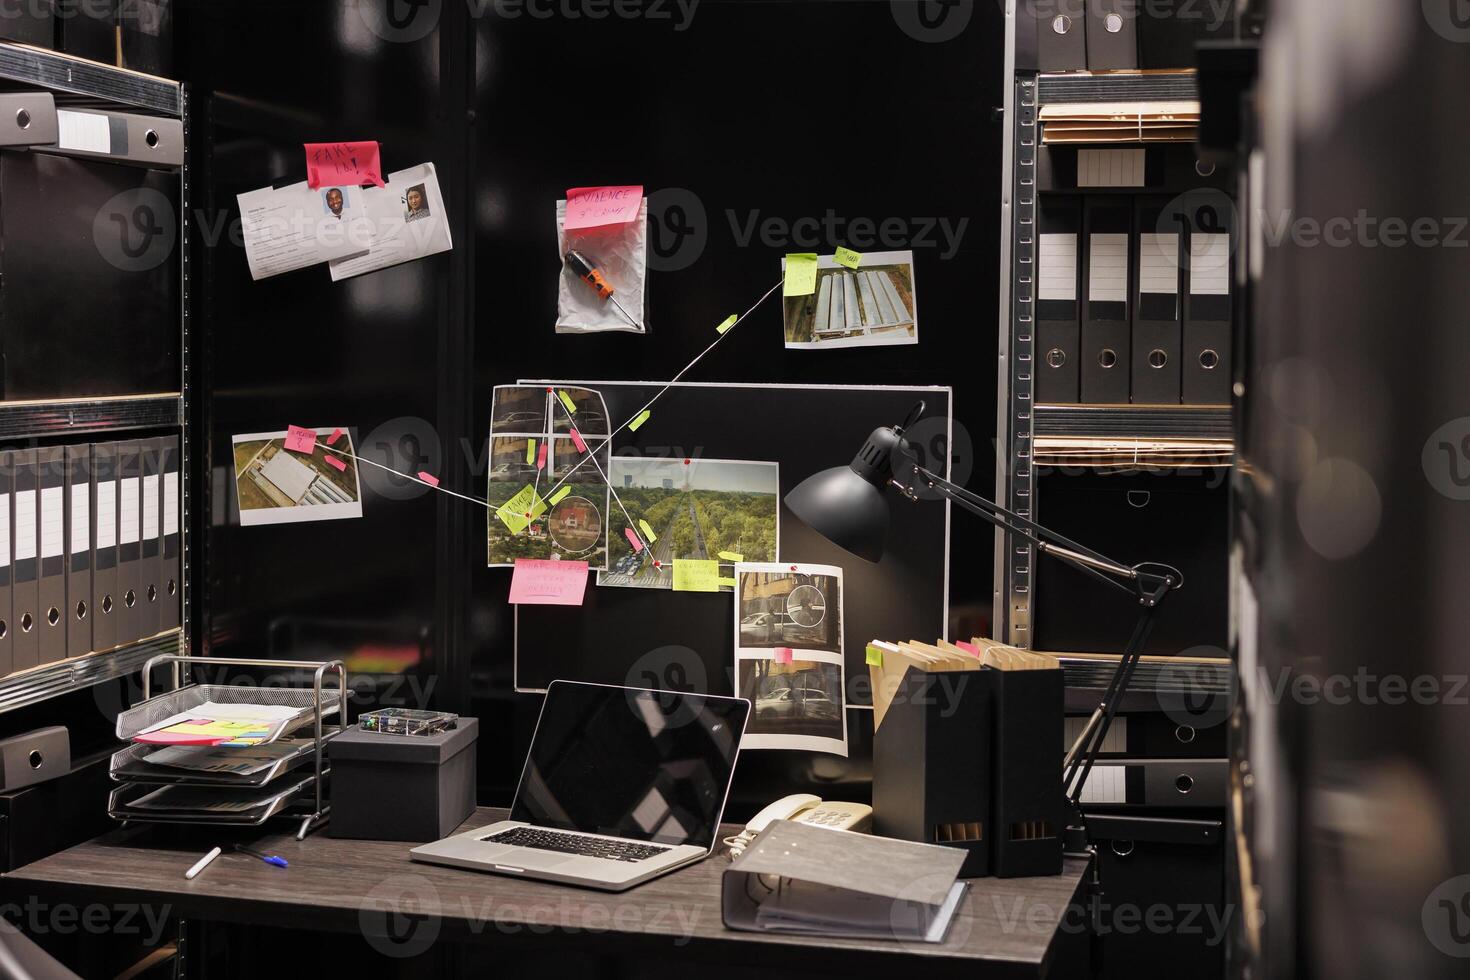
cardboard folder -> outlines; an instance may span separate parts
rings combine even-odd
[[[118,516],[117,445],[109,442],[92,444],[92,481],[91,504],[93,523],[92,647],[94,651],[110,650],[118,644],[118,626],[121,616],[118,598],[118,565],[117,520]]]
[[[1043,195],[1039,198],[1037,226],[1036,319],[1036,402],[1041,403],[1076,403],[1079,399],[1079,351],[1080,337],[1079,302],[1081,219],[1080,199],[1070,196]]]
[[[14,483],[12,521],[12,544],[14,624],[13,669],[23,671],[39,664],[39,582],[40,578],[37,463],[35,450],[20,450],[12,453]]]
[[[66,480],[65,491],[67,536],[64,617],[67,624],[66,655],[72,657],[85,655],[92,650],[92,524],[91,448],[89,444],[66,446]]]
[[[38,664],[53,663],[66,658],[66,627],[65,494],[66,471],[64,446],[37,449],[37,460],[40,580],[38,594]]]

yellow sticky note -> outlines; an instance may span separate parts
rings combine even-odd
[[[638,414],[628,425],[629,431],[637,431],[651,416],[651,411],[646,409]]]
[[[861,253],[855,251],[844,247],[837,247],[834,256],[836,263],[849,269],[857,270],[860,264],[862,257]]]
[[[496,516],[511,530],[512,534],[519,534],[537,517],[544,513],[548,504],[538,496],[533,485],[529,484],[495,511]]]
[[[732,314],[717,327],[717,333],[723,335],[738,322],[739,318],[738,314]]]
[[[721,586],[728,586],[732,588],[737,584],[733,577],[720,577],[717,583]]]
[[[563,390],[559,389],[557,393],[561,401],[569,413],[575,414],[576,410],[576,405],[568,394]]]
[[[815,293],[818,267],[818,256],[814,253],[792,253],[785,256],[785,267],[783,296],[788,297],[806,296]]]
[[[651,544],[657,542],[657,536],[646,520],[640,519],[638,523],[648,543]]]
[[[536,440],[532,439],[527,439],[526,462],[527,465],[534,465],[536,460]]]
[[[673,563],[673,587],[675,591],[718,592],[721,585],[718,560],[675,559]]]
[[[720,559],[731,562],[743,562],[744,558],[742,554],[726,551],[722,551],[717,554]]]
[[[551,505],[557,504],[571,492],[570,486],[563,486],[552,495],[547,502]]]
[[[883,665],[883,652],[879,647],[869,644],[866,648],[866,664],[881,668]]]

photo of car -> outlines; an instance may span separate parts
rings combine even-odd
[[[799,659],[783,663],[771,657],[742,657],[737,660],[738,693],[752,702],[753,712],[747,727],[746,739],[755,738],[750,747],[801,748],[832,751],[832,742],[844,740],[842,669],[840,663]]]
[[[837,650],[841,633],[840,588],[839,580],[833,576],[796,573],[783,570],[772,572],[745,572],[740,577],[739,640],[741,647],[766,649],[789,647],[794,649]]]

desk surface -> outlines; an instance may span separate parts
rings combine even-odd
[[[1076,933],[1083,920],[1074,907],[1088,861],[1068,858],[1060,876],[1023,879],[975,878],[944,944],[771,935],[727,930],[721,920],[720,877],[728,864],[722,853],[619,895],[411,862],[408,843],[332,839],[324,828],[300,843],[288,832],[223,833],[168,826],[134,826],[117,830],[9,873],[0,882],[7,901],[123,902],[167,906],[169,914],[206,920],[380,935],[389,913],[402,913],[443,941],[533,943],[554,938],[558,949],[581,938],[589,950],[686,952],[713,955],[725,962],[770,960],[775,953],[783,965],[794,967],[806,959],[831,967],[893,956],[920,957],[928,974],[950,967],[969,976],[1047,976],[1055,939],[1063,927]],[[290,869],[278,869],[230,850],[232,843],[244,843],[289,859]],[[226,851],[194,880],[186,881],[182,874],[211,844],[222,844]],[[481,807],[459,830],[472,829],[505,817],[505,810]]]

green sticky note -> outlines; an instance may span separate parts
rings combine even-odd
[[[536,441],[533,439],[527,439],[526,462],[527,465],[534,465],[536,460]]]
[[[834,256],[836,263],[849,269],[857,270],[860,264],[862,257],[861,253],[855,251],[844,247],[837,247]]]
[[[722,551],[718,553],[718,558],[731,562],[743,562],[745,558],[741,554],[728,551]]]
[[[673,587],[675,591],[719,592],[720,584],[719,561],[709,560],[675,559],[673,563]]]
[[[728,586],[732,588],[737,584],[733,577],[720,577],[717,583],[721,586]]]
[[[546,511],[547,505],[536,493],[534,486],[529,484],[495,511],[496,515],[510,530],[514,534],[519,534],[536,518]]]
[[[734,326],[738,322],[739,318],[738,314],[732,314],[717,327],[717,333],[722,335]]]
[[[552,495],[547,502],[551,505],[557,504],[571,492],[570,486],[563,486]]]
[[[872,645],[866,646],[866,664],[882,668],[883,664],[883,651],[879,647]]]
[[[561,401],[564,405],[569,413],[575,414],[576,410],[576,405],[568,394],[563,390],[559,389],[557,393]]]
[[[647,543],[651,544],[657,542],[657,537],[653,530],[646,520],[640,519],[638,523],[645,536]]]
[[[783,296],[788,297],[806,296],[815,293],[818,267],[818,256],[814,253],[792,253],[785,256],[785,267]]]
[[[638,414],[628,425],[629,431],[637,431],[651,416],[651,411],[646,409]]]

